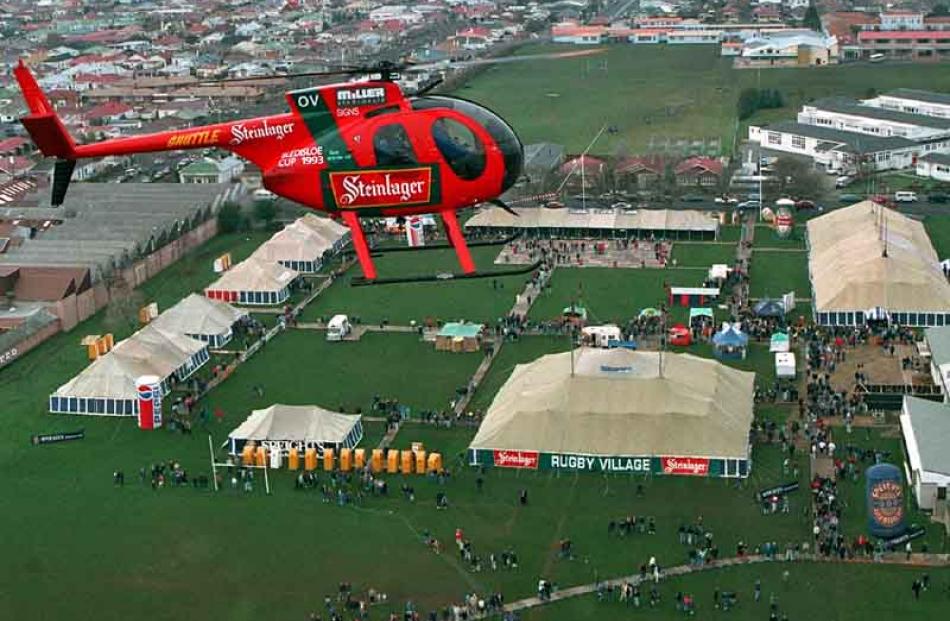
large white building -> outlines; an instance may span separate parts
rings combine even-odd
[[[797,116],[797,122],[784,121],[763,126],[749,126],[749,139],[760,144],[763,149],[810,157],[818,167],[834,172],[852,173],[861,168],[888,170],[914,167],[923,156],[950,152],[950,95],[900,89],[865,101],[836,97],[818,100],[804,105]]]
[[[916,165],[916,172],[917,176],[931,178],[939,181],[950,182],[950,154],[942,153],[930,153],[918,158]]]
[[[930,140],[950,136],[950,119],[906,112],[887,108],[872,107],[859,101],[841,97],[833,97],[815,101],[803,106],[798,115],[798,123],[828,127],[834,129],[883,136],[898,136],[920,141]]]
[[[893,90],[863,102],[865,105],[910,113],[930,116],[950,118],[950,95],[914,89],[901,88]]]
[[[913,488],[916,502],[921,509],[929,511],[940,511],[942,505],[945,512],[947,500],[947,489],[950,484],[950,453],[946,446],[946,440],[950,435],[950,408],[944,404],[910,396],[905,396],[900,417],[901,428],[906,455],[905,474]]]
[[[767,32],[744,41],[738,54],[741,63],[756,66],[787,65],[825,65],[837,62],[838,54],[838,43],[836,38],[807,30],[802,31],[787,31]]]

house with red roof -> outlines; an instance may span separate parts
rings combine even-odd
[[[655,155],[635,156],[622,159],[615,166],[614,173],[618,183],[630,189],[643,189],[652,185],[663,178],[666,168],[666,161],[661,156]]]
[[[8,157],[11,156],[24,155],[32,150],[32,142],[24,137],[12,137],[6,139],[0,140],[0,156]]]
[[[674,170],[677,185],[684,187],[694,186],[709,187],[718,184],[724,169],[723,164],[720,160],[707,157],[698,156],[689,158],[679,163]]]
[[[586,154],[570,158],[561,165],[559,169],[560,174],[566,176],[565,187],[573,191],[584,189],[589,191],[600,184],[604,179],[606,171],[606,161]]]
[[[83,120],[92,124],[105,124],[120,121],[131,118],[134,114],[133,106],[119,102],[110,101],[98,105],[90,109],[83,114]]]

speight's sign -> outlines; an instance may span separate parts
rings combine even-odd
[[[342,209],[366,209],[426,205],[437,201],[437,183],[432,166],[419,167],[371,170],[329,171],[325,172],[326,184],[336,207]]]

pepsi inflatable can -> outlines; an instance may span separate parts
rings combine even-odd
[[[139,377],[136,381],[136,386],[138,405],[138,425],[140,429],[152,430],[162,426],[162,404],[161,381],[160,377],[148,375]]]
[[[867,485],[866,489],[869,532],[873,535],[882,538],[891,538],[901,535],[905,529],[905,508],[903,478],[899,468],[891,464],[882,463],[869,467],[866,472]]]
[[[415,216],[409,216],[406,220],[405,228],[407,237],[407,242],[409,247],[419,247],[425,245],[424,234],[424,226],[423,219],[417,215]]]

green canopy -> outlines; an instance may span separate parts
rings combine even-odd
[[[661,314],[659,310],[652,307],[648,307],[641,310],[638,317],[659,317]]]
[[[709,317],[710,319],[714,319],[713,309],[709,308],[690,308],[689,320],[692,321],[696,317]]]
[[[587,316],[587,312],[585,308],[581,306],[577,305],[570,305],[572,306],[565,307],[562,311],[562,315],[576,316],[582,319],[586,320]]]

